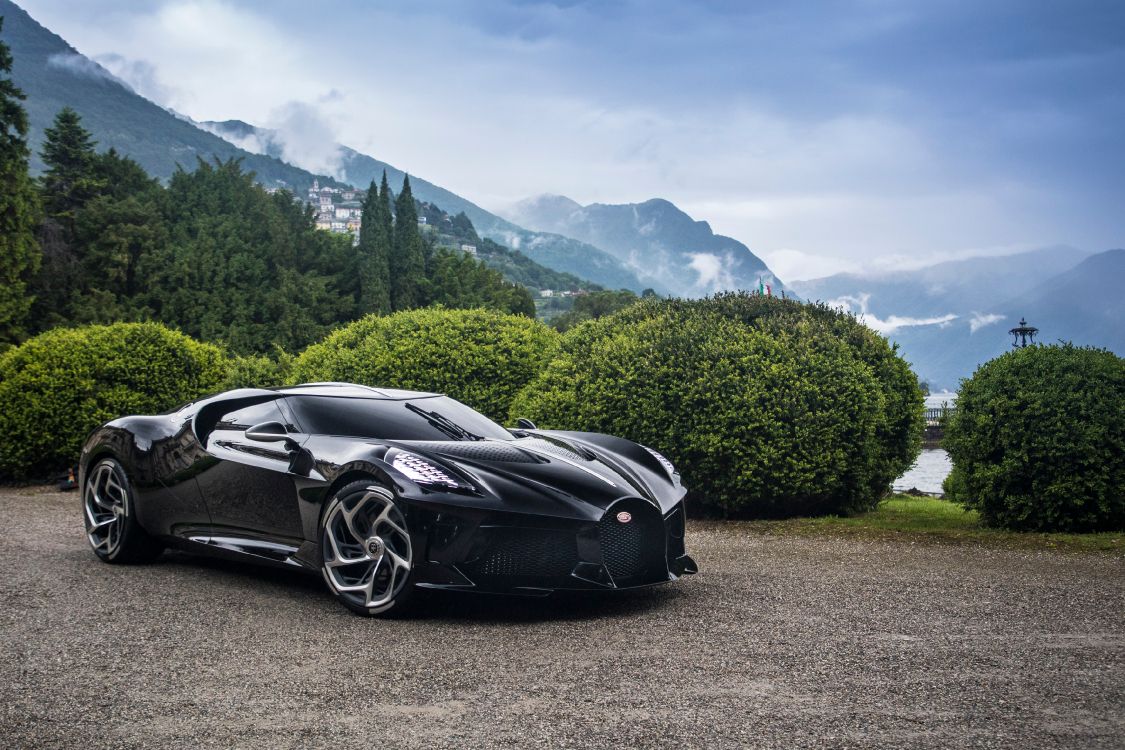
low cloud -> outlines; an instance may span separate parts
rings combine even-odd
[[[860,264],[837,257],[804,252],[799,250],[789,248],[772,251],[755,251],[778,276],[790,283],[799,280],[807,280],[825,277],[840,273],[856,272],[860,270]]]
[[[65,52],[48,55],[47,66],[68,71],[76,75],[111,81],[120,84],[124,84],[124,82],[97,63],[77,53]]]
[[[916,327],[936,325],[942,327],[947,326],[960,316],[951,313],[940,316],[921,318],[893,315],[883,319],[868,312],[870,293],[861,293],[855,296],[847,295],[828,301],[828,305],[852,312],[866,325],[879,333],[886,335],[907,327]]]
[[[338,179],[345,179],[342,162],[343,153],[338,143],[335,130],[330,123],[315,106],[304,102],[290,101],[273,112],[270,123],[273,141],[280,151],[283,160],[314,173],[330,175]]]
[[[999,322],[1005,319],[1005,315],[995,314],[984,314],[974,311],[969,321],[970,328],[970,332],[974,333],[979,329]]]
[[[689,267],[697,273],[698,277],[694,285],[699,291],[706,293],[735,288],[734,278],[730,271],[730,257],[710,253],[692,253]]]
[[[341,180],[347,180],[342,164],[343,152],[338,142],[336,134],[328,119],[321,114],[316,106],[304,102],[292,101],[272,111],[266,127],[243,133],[212,125],[202,124],[198,126],[249,152],[274,156],[315,174],[328,175]]]
[[[272,137],[270,131],[254,131],[243,134],[234,132],[210,123],[193,123],[199,128],[216,135],[239,148],[254,154],[264,155],[268,153]]]
[[[123,83],[140,95],[162,106],[171,107],[176,105],[177,93],[171,88],[160,81],[155,65],[146,60],[130,59],[116,53],[108,53],[96,56],[96,60],[99,66],[109,71],[115,79]]]

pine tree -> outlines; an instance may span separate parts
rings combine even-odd
[[[46,138],[41,155],[48,168],[41,179],[43,189],[44,207],[48,215],[63,224],[67,230],[72,230],[78,211],[90,200],[99,194],[104,185],[98,174],[98,160],[91,135],[82,125],[80,117],[73,109],[66,107],[57,114],[52,127],[46,128],[45,133]]]
[[[10,79],[12,59],[9,47],[0,41],[0,185],[4,185],[0,192],[0,349],[17,342],[23,337],[32,299],[27,293],[27,278],[36,271],[39,261],[39,252],[34,231],[37,224],[38,203],[35,188],[28,174],[29,149],[27,144],[28,118],[21,102],[26,96]],[[0,17],[0,31],[4,21]]]
[[[426,282],[423,243],[418,227],[417,212],[410,186],[408,176],[404,176],[403,187],[395,202],[394,245],[390,260],[391,296],[392,308],[397,311],[418,307],[424,304]]]
[[[389,251],[390,241],[382,215],[381,199],[374,180],[372,179],[363,205],[357,253],[359,257],[359,288],[358,303],[360,312],[364,314],[374,312],[382,314],[390,312],[391,307],[390,292]]]

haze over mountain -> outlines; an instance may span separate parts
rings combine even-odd
[[[547,194],[522,201],[502,212],[511,221],[536,230],[560,234],[584,241],[610,252],[623,262],[644,282],[656,287],[664,287],[681,296],[700,296],[724,290],[757,289],[760,280],[780,293],[782,286],[764,262],[739,241],[715,234],[706,221],[697,221],[667,200],[653,199],[637,204],[610,205],[597,203],[583,206],[567,197]]]
[[[237,121],[210,124],[208,129],[147,100],[95,62],[86,57],[9,0],[0,0],[0,16],[4,17],[3,37],[14,53],[13,80],[24,91],[31,130],[32,172],[44,168],[39,156],[45,132],[59,110],[67,106],[76,110],[102,150],[112,147],[136,160],[149,174],[166,181],[179,166],[193,170],[197,159],[241,159],[245,169],[254,171],[262,184],[303,193],[316,178],[323,184],[352,184],[365,188],[373,178],[378,180],[385,168],[394,186],[400,185],[404,171],[336,144],[325,144],[326,148],[339,149],[342,169],[314,173],[282,160],[283,150],[269,138],[269,133]],[[522,252],[547,267],[572,274],[609,288],[627,288],[640,293],[646,286],[614,256],[577,240],[523,229],[430,182],[411,175],[414,196],[455,214],[464,210],[481,234]],[[260,148],[247,149],[240,146],[258,143]]]
[[[197,158],[218,159],[242,158],[246,169],[255,171],[262,184],[302,189],[312,182],[312,174],[274,158],[247,153],[218,137],[202,130],[142,97],[95,62],[80,54],[63,39],[42,26],[9,0],[0,0],[0,16],[4,16],[3,37],[13,53],[13,81],[28,95],[24,103],[30,123],[31,170],[38,173],[44,167],[39,155],[45,130],[63,107],[69,106],[80,113],[85,127],[92,132],[103,150],[112,147],[134,159],[152,175],[167,180],[179,165],[193,169]]]
[[[451,214],[464,212],[481,235],[523,252],[547,267],[576,275],[611,289],[624,288],[639,292],[646,286],[621,261],[598,247],[557,233],[528,230],[487,211],[466,199],[411,173],[411,186],[416,199],[433,203]],[[366,187],[373,180],[378,182],[385,170],[392,185],[402,184],[403,170],[343,145],[328,141],[319,150],[322,163],[331,165],[333,171],[341,180],[359,187]],[[250,152],[279,158],[292,157],[293,138],[283,136],[275,130],[258,127],[240,120],[197,122],[201,127]],[[667,291],[661,286],[658,291]]]
[[[1023,317],[1042,332],[1038,340],[1048,344],[1059,340],[1108,348],[1120,354],[1125,353],[1125,297],[1119,291],[1125,275],[1125,250],[1112,250],[1093,255],[1068,247],[1052,247],[1014,255],[947,262],[916,270],[870,276],[844,274],[793,284],[798,294],[852,310],[871,326],[899,344],[920,377],[937,389],[956,390],[960,379],[971,374],[979,364],[1007,350],[1012,344],[1007,332]]]

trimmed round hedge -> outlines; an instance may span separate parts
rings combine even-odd
[[[1009,352],[982,365],[971,378],[964,381],[958,396],[957,408],[947,424],[943,443],[954,465],[944,487],[951,499],[979,511],[985,524],[1015,530],[1080,532],[1125,529],[1125,361],[1110,351],[1066,345],[1031,346]]]
[[[324,340],[307,348],[294,362],[289,375],[290,382],[338,381],[445,393],[500,421],[506,419],[513,396],[536,375],[557,350],[559,334],[543,324],[527,317],[481,309],[467,310],[430,308],[400,312],[387,316],[370,315],[335,331]]]
[[[740,292],[725,292],[707,298],[688,300],[645,300],[619,313],[619,320],[622,324],[661,314],[665,310],[678,310],[688,314],[717,314],[772,335],[800,337],[811,347],[834,350],[841,342],[850,348],[854,356],[867,365],[876,379],[883,397],[883,407],[876,416],[876,434],[869,446],[871,465],[869,493],[871,498],[880,498],[889,490],[891,483],[911,467],[920,452],[924,425],[924,398],[916,376],[898,352],[898,346],[858,321],[854,315],[821,303],[807,303]]]
[[[0,355],[0,475],[12,478],[38,477],[74,464],[86,435],[98,425],[122,415],[156,413],[223,387],[226,358],[221,350],[155,323],[121,323],[48,331]]]
[[[656,300],[642,302],[614,315],[580,325],[564,336],[560,353],[516,399],[510,416],[531,418],[546,427],[615,433],[663,451],[682,471],[694,501],[730,514],[772,516],[855,512],[875,506],[910,455],[910,445],[894,444],[897,433],[888,404],[910,414],[893,417],[921,429],[922,401],[915,378],[882,380],[886,371],[898,373],[894,354],[882,339],[847,330],[849,323],[792,301],[731,294],[699,300]],[[903,442],[918,442],[913,432],[900,437]]]

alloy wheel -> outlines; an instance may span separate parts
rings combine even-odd
[[[378,486],[371,486],[339,498],[332,506],[324,522],[322,543],[325,577],[333,591],[373,614],[390,608],[408,581],[412,563],[411,543],[405,520],[390,491]]]
[[[84,491],[84,505],[87,522],[87,537],[94,550],[110,558],[119,548],[125,523],[129,513],[128,491],[115,471],[115,465],[110,461],[103,461],[95,466],[87,480]]]

